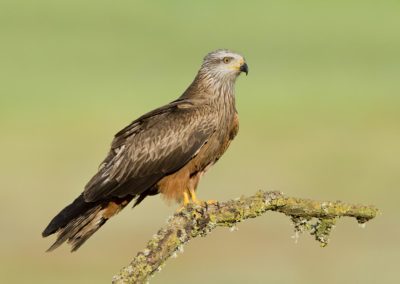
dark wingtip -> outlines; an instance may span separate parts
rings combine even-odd
[[[46,237],[55,233],[60,229],[64,227],[72,220],[78,216],[83,212],[89,209],[92,205],[84,201],[83,194],[79,195],[72,203],[67,206],[56,215],[50,222],[47,226],[42,233],[42,237]]]
[[[57,232],[58,229],[60,229],[59,219],[59,215],[56,216],[56,217],[51,220],[51,221],[47,226],[42,233],[42,237],[46,237],[51,235]]]
[[[44,238],[53,234],[54,233],[55,233],[54,229],[50,226],[52,224],[50,223],[45,229],[42,233],[42,237]]]

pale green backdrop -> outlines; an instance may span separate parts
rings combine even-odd
[[[237,106],[240,116],[240,133],[227,153],[202,181],[199,191],[200,198],[225,200],[251,194],[260,189],[281,191],[294,196],[372,204],[382,209],[383,214],[362,229],[352,220],[341,220],[333,233],[330,245],[323,250],[308,236],[302,236],[297,244],[292,240],[293,229],[287,217],[271,214],[240,224],[235,232],[220,228],[204,239],[197,239],[187,245],[183,254],[172,260],[151,280],[155,283],[398,283],[400,247],[399,197],[400,173],[400,1],[196,1],[170,1],[38,0],[34,1],[2,0],[0,4],[0,258],[0,283],[109,283],[112,277],[146,242],[177,207],[165,204],[160,197],[149,198],[135,210],[127,209],[108,223],[76,253],[70,254],[66,245],[50,254],[44,252],[54,239],[41,239],[41,232],[52,216],[78,195],[107,152],[113,134],[140,115],[179,96],[193,78],[205,53],[218,48],[229,48],[244,54],[250,67],[249,77],[242,76],[237,83]]]

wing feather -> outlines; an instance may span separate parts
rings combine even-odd
[[[129,195],[138,195],[158,182],[161,178],[178,170],[193,158],[207,141],[215,130],[216,124],[213,120],[212,112],[208,112],[201,108],[197,107],[188,100],[179,100],[155,110],[141,117],[116,134],[112,144],[110,152],[100,167],[98,172],[85,187],[84,195],[85,201],[90,202],[96,201],[110,197],[123,197]]]

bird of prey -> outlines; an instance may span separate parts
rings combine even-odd
[[[207,54],[193,82],[179,98],[140,117],[117,133],[113,139],[110,151],[96,173],[86,185],[83,192],[70,204],[56,215],[42,233],[43,237],[58,233],[56,241],[48,250],[53,250],[66,241],[72,246],[71,251],[75,251],[109,219],[134,199],[134,207],[149,196],[161,193],[165,197],[184,204],[201,202],[196,198],[195,191],[201,177],[223,154],[238,131],[238,117],[235,105],[234,85],[237,78],[241,72],[248,73],[248,66],[242,56],[229,50],[221,49]]]

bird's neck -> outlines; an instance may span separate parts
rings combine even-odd
[[[182,98],[193,98],[193,99],[201,97],[202,98],[212,100],[223,100],[232,99],[234,104],[234,95],[235,91],[234,89],[236,77],[232,78],[223,77],[216,74],[212,74],[204,72],[200,70],[192,83],[187,89],[181,97]]]

